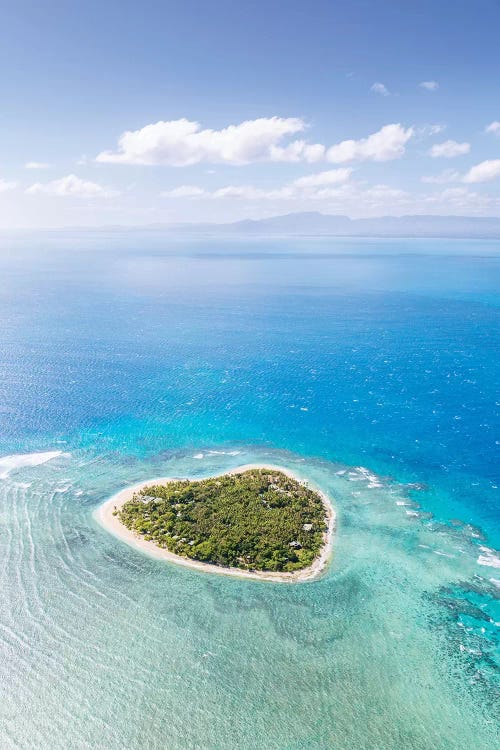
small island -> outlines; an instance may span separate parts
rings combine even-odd
[[[247,466],[225,474],[198,480],[168,478],[150,481],[123,491],[102,506],[97,515],[99,521],[113,533],[156,557],[214,572],[279,581],[308,580],[317,577],[327,564],[331,551],[331,541],[334,525],[334,512],[326,494],[311,488],[286,469],[270,466]]]

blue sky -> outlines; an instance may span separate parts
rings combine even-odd
[[[50,226],[189,221],[226,221],[306,210],[362,216],[414,213],[500,215],[500,4],[495,0],[420,2],[257,1],[171,2],[28,2],[4,3],[0,12],[0,226]]]

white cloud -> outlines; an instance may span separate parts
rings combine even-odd
[[[251,200],[266,199],[270,197],[279,197],[284,189],[270,190],[266,190],[249,185],[228,185],[213,191],[208,190],[196,185],[185,185],[166,191],[160,193],[161,197],[169,198],[208,199],[231,198],[238,198]]]
[[[431,80],[429,81],[423,81],[419,83],[419,87],[427,91],[435,91],[439,88],[439,84],[437,81]]]
[[[348,181],[352,173],[352,168],[339,168],[305,176],[297,179],[292,184],[299,188],[304,188],[338,184]]]
[[[232,125],[220,130],[202,129],[199,123],[185,119],[162,121],[147,125],[139,130],[125,132],[119,139],[117,151],[105,151],[98,154],[96,161],[127,164],[186,166],[202,162],[235,164],[239,165],[262,161],[293,161],[310,156],[309,146],[300,140],[283,148],[282,142],[285,137],[304,131],[306,126],[301,118],[290,118],[272,117],[245,121],[237,125]],[[316,152],[322,147],[315,146]]]
[[[372,208],[385,207],[393,206],[394,204],[407,205],[412,197],[406,191],[383,184],[377,184],[367,188],[358,186],[354,186],[351,196],[354,200],[358,199]]]
[[[301,138],[285,143],[286,138],[306,130],[306,123],[301,118],[288,118],[272,117],[246,121],[220,130],[202,129],[199,123],[183,119],[157,122],[135,131],[128,131],[120,137],[117,150],[101,152],[96,158],[99,162],[128,164],[186,166],[203,162],[239,165],[261,162],[306,162],[313,163],[325,160],[338,163],[360,160],[385,161],[402,157],[405,151],[405,145],[415,132],[413,128],[405,128],[399,124],[389,124],[362,140],[346,140],[327,148],[321,143],[309,143]]]
[[[49,165],[51,164],[44,162],[33,161],[29,161],[25,163],[24,167],[27,169],[45,169],[51,166]]]
[[[472,191],[464,187],[452,187],[428,195],[423,197],[424,211],[426,203],[432,208],[432,212],[438,214],[446,211],[457,215],[472,214],[481,215],[485,215],[493,210],[496,210],[500,204],[498,198]]]
[[[311,198],[316,197],[318,190],[344,184],[349,181],[353,170],[349,168],[339,168],[309,175],[299,178],[278,188],[264,189],[249,185],[229,185],[219,188],[214,191],[206,190],[199,186],[193,185],[184,185],[161,193],[161,197],[174,198],[205,198],[209,199],[236,198],[248,200],[270,199],[281,200],[290,200],[298,197]]]
[[[186,198],[190,198],[203,196],[205,193],[204,189],[198,186],[194,185],[183,185],[173,189],[161,192],[161,196],[163,197]]]
[[[315,207],[332,208],[339,210],[347,210],[356,212],[361,207],[369,211],[373,211],[383,207],[386,211],[389,206],[399,205],[411,205],[409,196],[405,191],[382,184],[366,187],[361,183],[346,183],[306,187],[299,187],[294,183],[290,183],[280,188],[272,190],[265,190],[250,186],[227,186],[207,195],[207,197],[218,199],[232,198],[253,201],[264,201],[268,203],[275,201],[284,201],[289,203],[291,207],[299,208],[306,203],[314,203]]]
[[[323,188],[317,188],[302,192],[281,196],[283,200],[288,199],[291,209],[299,210],[307,203],[312,203],[316,209],[348,214],[352,216],[360,215],[370,216],[412,214],[439,214],[448,213],[458,215],[470,214],[477,215],[487,215],[497,211],[500,206],[500,200],[496,197],[475,192],[464,186],[451,187],[438,191],[422,194],[416,193],[412,194],[404,190],[384,184],[368,186],[361,182],[349,182],[345,184]],[[275,196],[270,195],[266,197],[266,204]],[[248,193],[245,197],[250,197]]]
[[[110,190],[94,182],[82,179],[72,174],[62,177],[62,178],[45,183],[36,183],[27,188],[26,193],[31,194],[44,194],[61,197],[104,198],[115,197],[119,193]]]
[[[447,169],[436,175],[424,176],[420,179],[422,183],[433,184],[443,184],[460,181],[461,177],[460,173],[458,171],[451,169]]]
[[[15,189],[18,185],[18,183],[14,181],[9,181],[1,179],[0,180],[0,193],[2,192],[6,192]]]
[[[326,149],[324,145],[320,144],[309,144],[302,140],[297,140],[284,147],[271,145],[269,152],[271,161],[280,162],[294,162],[305,161],[311,163],[323,160],[325,155]]]
[[[266,189],[260,188],[250,185],[227,185],[212,191],[204,189],[198,186],[181,186],[172,190],[162,192],[160,197],[173,198],[208,199],[223,199],[230,198],[255,201],[258,200],[269,200],[271,199],[280,200],[293,198],[296,192],[294,187],[290,184],[276,189]]]
[[[485,129],[486,134],[487,133],[491,133],[495,135],[500,136],[500,121],[494,121],[488,125]]]
[[[328,161],[336,163],[344,163],[354,161],[387,161],[402,157],[405,152],[405,145],[415,132],[412,127],[406,129],[400,124],[390,124],[383,127],[377,132],[361,140],[346,140],[329,148],[326,155]]]
[[[192,198],[211,202],[214,207],[206,210],[228,220],[233,216],[267,215],[281,211],[284,205],[288,211],[314,210],[358,216],[371,216],[413,214],[496,215],[500,210],[500,198],[472,190],[463,184],[432,191],[410,193],[397,187],[385,184],[368,185],[364,182],[350,179],[351,175],[339,169],[308,175],[274,188],[266,188],[253,185],[227,185],[212,191],[194,186],[183,186],[189,189]],[[446,179],[463,179],[458,173],[448,170],[441,175],[443,184]],[[175,191],[170,191],[166,196],[170,198]],[[435,184],[440,184],[441,180],[436,179]]]
[[[195,186],[185,186],[163,193],[163,197],[180,197],[201,198],[209,200],[225,200],[229,199],[256,202],[264,202],[268,204],[285,201],[295,208],[306,202],[322,206],[326,204],[338,203],[340,207],[346,205],[354,205],[358,202],[374,210],[378,207],[389,206],[395,202],[409,205],[410,197],[405,191],[382,184],[367,187],[362,183],[350,182],[351,169],[343,168],[304,176],[277,188],[266,189],[250,185],[228,185],[211,192]]]
[[[468,183],[478,183],[490,181],[500,177],[500,159],[496,159],[494,160],[486,160],[474,166],[467,172],[463,178],[463,182]]]
[[[439,144],[434,144],[429,151],[429,155],[434,158],[452,158],[469,153],[471,148],[470,144],[466,142],[460,143],[453,140],[448,140]]]
[[[282,198],[284,194],[283,189],[271,190],[265,190],[248,185],[238,186],[230,185],[220,188],[212,193],[208,193],[208,196],[216,199],[225,198],[233,198],[249,200],[253,200],[275,198]]]
[[[416,129],[416,134],[423,137],[431,136],[436,135],[446,130],[446,125],[442,123],[431,123],[421,126]]]
[[[386,97],[390,95],[390,91],[388,89],[383,83],[379,82],[375,82],[371,87],[370,90],[373,92],[383,96]]]

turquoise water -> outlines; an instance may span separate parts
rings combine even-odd
[[[499,743],[499,571],[500,521],[498,510],[498,297],[500,265],[496,243],[394,240],[167,240],[153,234],[69,234],[3,237],[0,243],[0,510],[1,525],[0,700],[1,748],[220,750],[490,749]],[[290,467],[330,492],[340,515],[334,561],[321,581],[293,586],[234,580],[153,561],[105,533],[91,515],[102,501],[126,485],[157,475],[202,476],[261,459]]]

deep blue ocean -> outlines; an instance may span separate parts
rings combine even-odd
[[[0,505],[3,596],[0,611],[0,718],[4,748],[219,750],[369,750],[488,749],[499,742],[500,655],[499,358],[500,242],[444,240],[174,238],[154,232],[75,232],[3,235],[0,239]],[[339,514],[335,557],[324,579],[293,586],[226,579],[151,560],[105,533],[91,515],[101,502],[127,484],[160,475],[202,476],[262,458],[297,469],[330,492]]]

